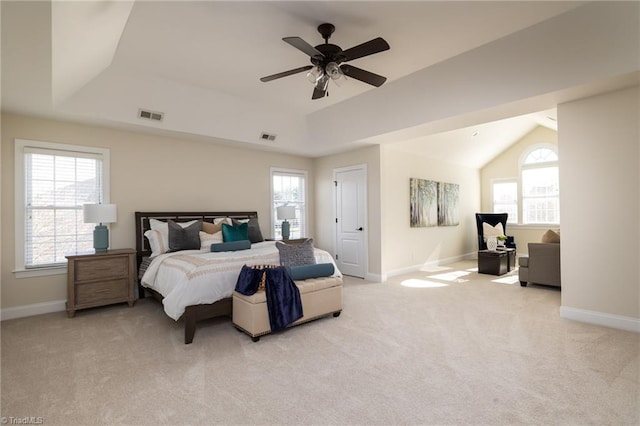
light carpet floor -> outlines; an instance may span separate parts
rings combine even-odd
[[[47,425],[104,424],[199,424],[390,425],[401,424],[448,425],[506,425],[529,424],[552,425],[639,425],[639,334],[560,319],[560,291],[540,286],[521,288],[514,272],[500,278],[476,273],[473,262],[465,261],[376,283],[345,277],[344,308],[340,318],[329,317],[264,337],[257,343],[233,328],[229,319],[214,319],[198,326],[193,345],[183,345],[183,326],[164,315],[160,304],[150,299],[139,300],[132,309],[124,304],[78,312],[71,320],[63,312],[6,321],[1,323],[1,414],[6,422],[31,416]]]

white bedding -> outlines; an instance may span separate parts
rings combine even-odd
[[[251,249],[232,252],[204,252],[197,250],[190,250],[163,254],[155,257],[147,269],[141,280],[142,285],[158,292],[164,297],[163,301],[165,313],[174,320],[178,320],[184,312],[186,307],[192,305],[213,303],[224,298],[231,297],[241,269],[243,265],[280,264],[279,253],[274,241],[266,241],[259,243],[252,244]],[[334,263],[335,271],[334,276],[341,276],[332,257],[328,252],[315,248],[316,263]]]

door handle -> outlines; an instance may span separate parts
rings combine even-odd
[[[363,231],[363,227],[360,227],[355,230],[359,231]]]

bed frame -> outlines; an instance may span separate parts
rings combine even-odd
[[[137,264],[139,268],[143,258],[152,255],[148,241],[143,235],[150,228],[149,218],[165,221],[169,219],[179,222],[195,220],[202,220],[206,222],[212,222],[217,218],[247,219],[257,217],[257,211],[237,211],[233,212],[135,212],[136,240]],[[187,306],[182,317],[185,321],[185,344],[192,343],[195,333],[197,322],[208,319],[223,316],[231,317],[232,309],[232,297],[209,304]],[[145,291],[152,295],[158,301],[162,302],[163,296],[156,291],[143,287],[138,283],[139,297],[144,299]]]

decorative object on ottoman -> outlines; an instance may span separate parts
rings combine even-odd
[[[486,237],[486,242],[487,250],[494,251],[497,249],[497,237],[495,236],[490,236]]]

